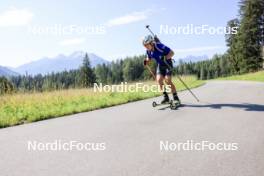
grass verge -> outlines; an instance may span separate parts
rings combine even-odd
[[[73,89],[69,90],[65,90],[49,92],[39,93],[32,93],[8,95],[0,96],[0,128],[11,126],[43,120],[77,113],[89,111],[121,104],[153,97],[161,95],[161,93],[157,92],[145,92],[141,91],[133,93],[116,93],[118,92],[110,93],[104,92],[102,93],[98,92],[94,92],[93,89]],[[187,76],[182,78],[190,88],[197,87],[205,83],[204,81],[198,80],[192,76]],[[175,78],[174,78],[176,86],[178,90],[184,90],[184,86]],[[141,82],[145,85],[153,85],[156,83],[153,81],[148,81],[144,82]]]
[[[258,71],[260,72],[251,73],[240,75],[236,75],[227,77],[223,77],[215,79],[216,80],[237,80],[252,81],[264,82],[264,71]]]

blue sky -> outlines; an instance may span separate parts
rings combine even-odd
[[[224,34],[218,34],[210,35],[207,33],[200,35],[188,35],[181,33],[175,33],[165,34],[164,31],[160,33],[161,26],[166,26],[171,29],[181,26],[185,27],[189,24],[196,26],[207,25],[211,27],[226,26],[227,21],[236,17],[238,13],[238,0],[224,0],[220,1],[212,0],[202,0],[198,1],[194,0],[173,0],[175,1],[167,0],[160,1],[154,0],[148,0],[142,1],[138,0],[130,1],[105,0],[87,1],[83,0],[67,1],[58,0],[58,1],[49,0],[43,1],[30,0],[26,1],[12,0],[0,0],[0,61],[0,65],[5,66],[16,66],[46,57],[53,57],[60,54],[68,55],[75,51],[81,50],[94,53],[108,60],[112,60],[122,57],[135,55],[144,53],[144,49],[141,44],[142,37],[148,33],[145,28],[146,23],[151,25],[153,31],[158,33],[163,42],[175,51],[175,58],[183,57],[189,55],[206,55],[211,56],[215,53],[222,53],[226,50],[225,43]],[[35,35],[33,29],[41,29],[54,28],[56,25],[66,29],[73,28],[83,29],[88,27],[93,28],[99,28],[99,32],[95,32],[91,31],[79,33],[75,31],[58,35],[49,31],[36,34]]]

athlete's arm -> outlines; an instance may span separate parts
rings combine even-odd
[[[147,56],[144,61],[144,65],[148,65],[151,60],[151,58],[148,52],[147,52],[146,56]]]
[[[174,51],[172,50],[170,50],[168,54],[164,57],[166,57],[166,59],[171,59],[174,55]]]

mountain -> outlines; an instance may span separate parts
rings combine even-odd
[[[26,73],[31,75],[42,74],[44,75],[53,72],[60,72],[66,70],[78,69],[82,64],[84,56],[85,56],[85,52],[81,51],[77,51],[67,56],[62,54],[61,54],[53,58],[45,58],[25,64],[13,69],[17,72],[21,74],[26,74]],[[89,58],[91,63],[92,68],[93,67],[99,64],[105,63],[109,62],[108,61],[92,53],[88,53]]]
[[[180,60],[186,63],[187,61],[187,63],[190,62],[197,62],[209,59],[207,55],[197,56],[190,55],[183,58],[180,58],[176,59],[177,64],[178,64]]]
[[[0,76],[6,76],[4,77],[14,76],[18,76],[19,74],[13,71],[6,67],[0,66]]]

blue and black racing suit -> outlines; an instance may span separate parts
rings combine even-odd
[[[170,53],[171,49],[163,44],[161,43],[155,43],[154,47],[154,51],[146,51],[147,57],[150,59],[155,59],[155,60],[157,64],[156,74],[158,75],[159,74],[165,77],[166,76],[170,76],[172,75],[172,71],[171,70],[168,66],[173,67],[172,60],[173,59],[166,59],[166,64],[164,61],[164,57]]]

